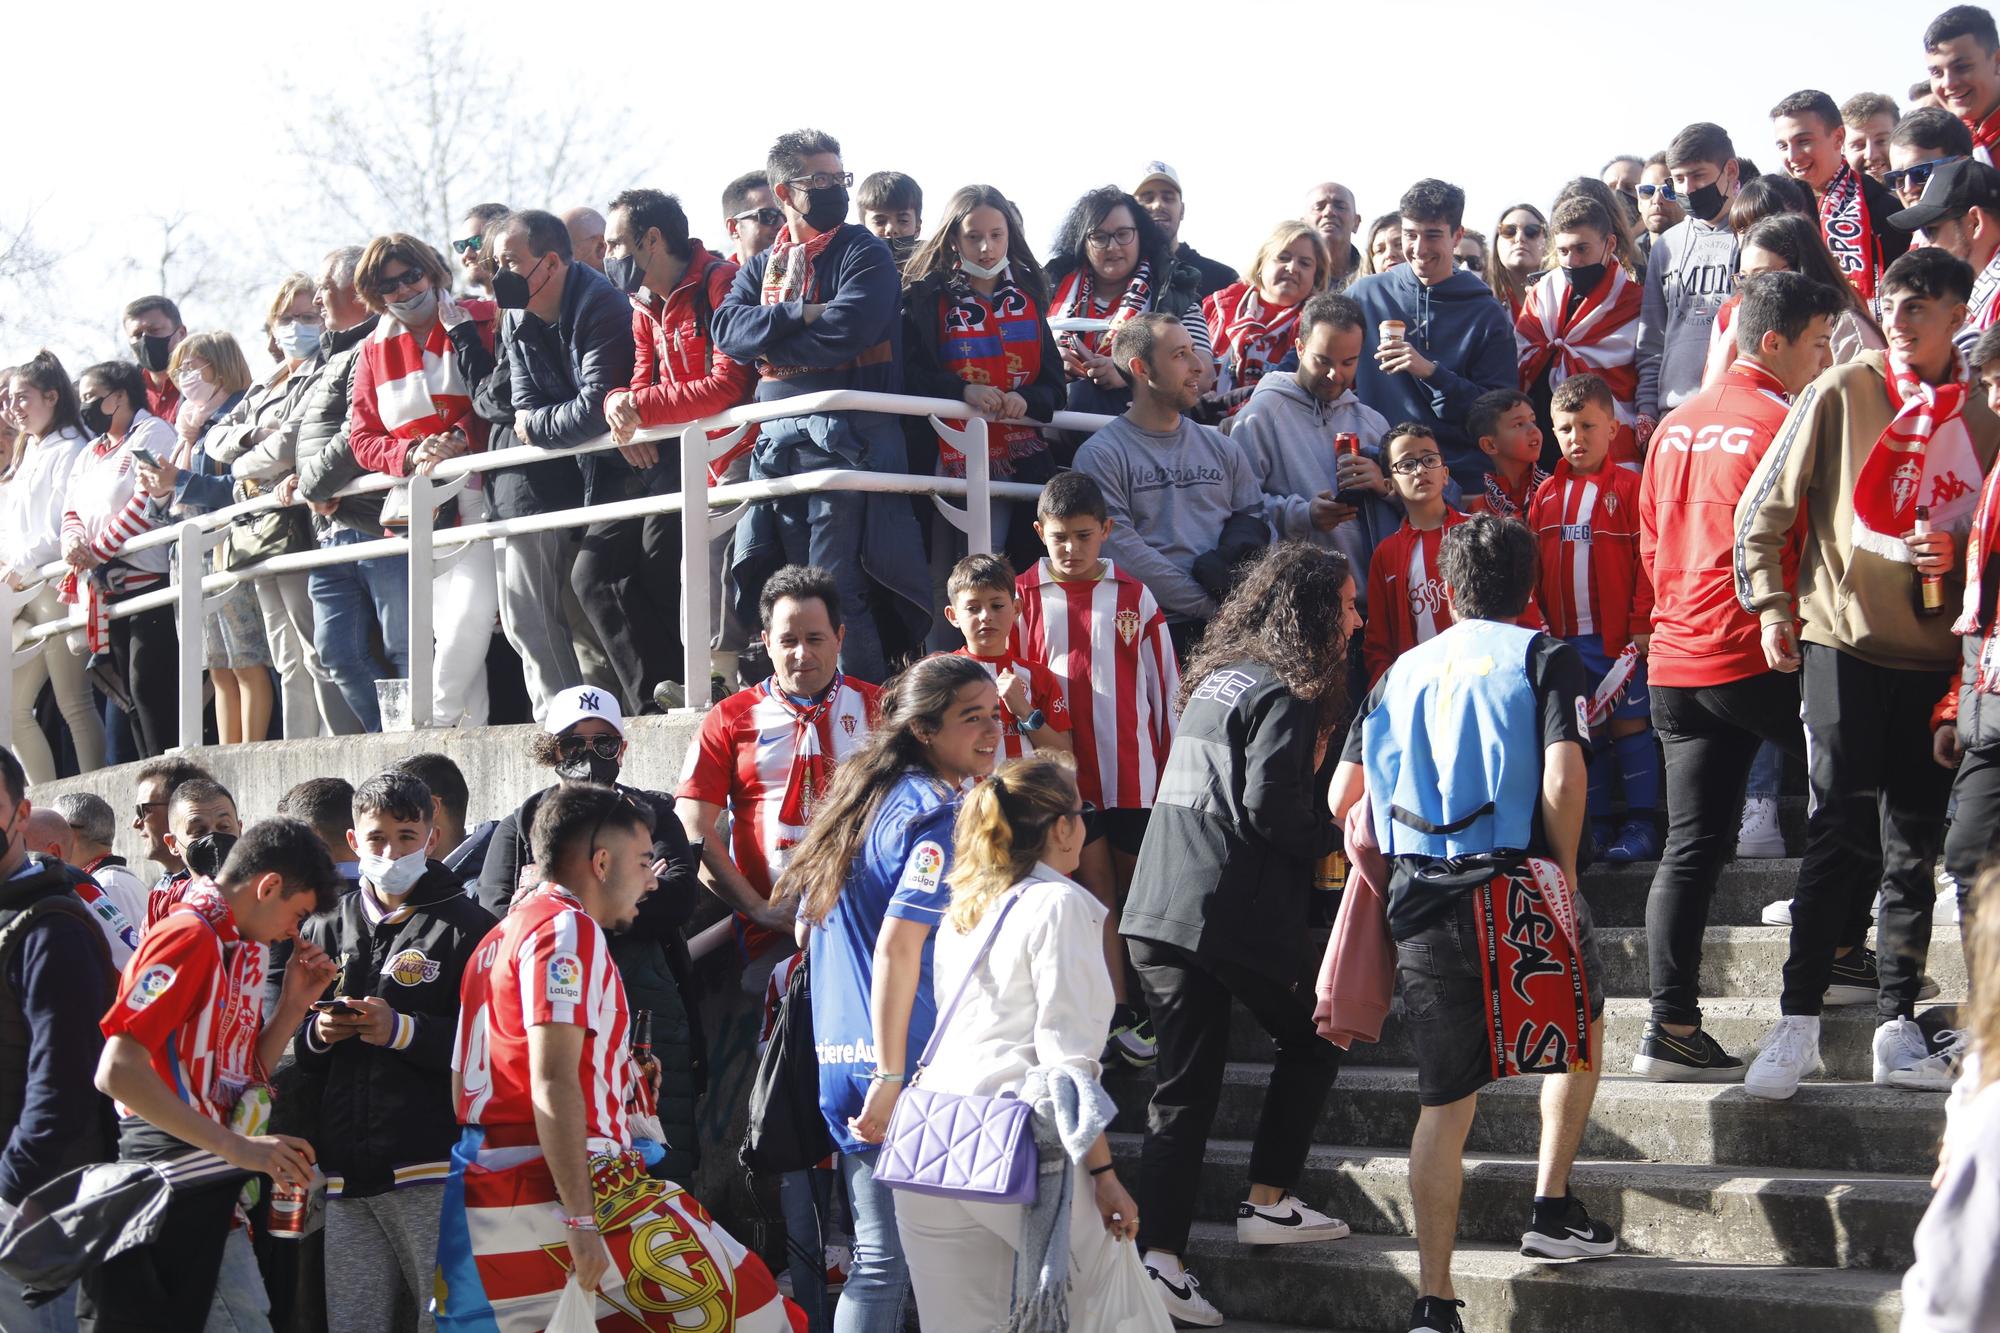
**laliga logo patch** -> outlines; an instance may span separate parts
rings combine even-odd
[[[147,968],[136,981],[127,999],[128,1007],[135,1011],[142,1010],[164,993],[174,979],[175,971],[170,965],[158,964]]]
[[[927,892],[935,889],[940,880],[944,858],[941,845],[934,841],[927,840],[918,845],[913,854],[909,881],[913,887]]]
[[[547,964],[547,992],[549,1000],[553,1002],[581,1003],[583,998],[583,971],[579,957],[573,953],[564,952],[554,955]]]
[[[441,965],[430,959],[420,949],[412,948],[398,953],[389,961],[384,970],[384,975],[398,984],[408,987],[435,980],[440,975]]]

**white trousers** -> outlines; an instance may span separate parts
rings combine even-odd
[[[54,756],[32,713],[44,681],[53,681],[56,702],[70,730],[81,772],[87,773],[104,766],[105,748],[103,726],[85,670],[85,654],[70,648],[67,633],[46,639],[39,654],[13,674],[12,707],[12,745],[31,785],[52,781],[57,777]],[[23,633],[35,624],[69,618],[69,608],[57,598],[53,587],[46,584],[19,613],[14,626],[13,647],[21,646]]]

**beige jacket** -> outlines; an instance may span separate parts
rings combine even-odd
[[[1869,351],[1826,372],[1798,395],[1777,437],[1760,462],[1736,508],[1733,556],[1738,597],[1767,626],[1793,618],[1792,599],[1783,582],[1780,557],[1787,535],[1802,521],[1804,542],[1798,571],[1797,610],[1803,641],[1839,648],[1875,665],[1896,669],[1957,670],[1961,657],[1950,614],[1926,618],[1916,615],[1911,567],[1853,547],[1855,480],[1891,417],[1883,352]],[[1982,469],[1989,469],[2000,446],[2000,423],[1987,408],[1982,391],[1968,395],[1964,415]],[[1963,531],[1959,531],[1958,565],[1948,577],[1946,606],[1956,607],[1963,591]]]

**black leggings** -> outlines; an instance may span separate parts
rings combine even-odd
[[[168,605],[135,616],[111,620],[109,627],[109,651],[118,676],[124,681],[132,702],[130,721],[134,742],[142,758],[156,757],[179,742],[178,696],[179,646],[174,606]]]

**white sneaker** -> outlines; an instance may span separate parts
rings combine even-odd
[[[1792,924],[1792,900],[1788,898],[1771,902],[1762,909],[1760,920],[1766,925],[1788,927]]]
[[[1935,873],[1937,892],[1933,918],[1934,925],[1955,925],[1960,923],[1960,904],[1961,886],[1955,877],[1940,864]]]
[[[1748,1094],[1770,1100],[1784,1100],[1793,1096],[1803,1078],[1819,1069],[1821,1064],[1819,1047],[1820,1021],[1819,1017],[1786,1015],[1780,1017],[1744,1078],[1744,1088]]]
[[[1351,1228],[1343,1221],[1326,1215],[1305,1205],[1294,1195],[1286,1193],[1276,1205],[1260,1206],[1247,1202],[1239,1203],[1236,1226],[1238,1243],[1249,1245],[1269,1245],[1337,1240],[1348,1236]]]
[[[1910,1018],[1897,1018],[1880,1024],[1875,1030],[1872,1043],[1873,1057],[1873,1081],[1879,1085],[1900,1086],[1894,1076],[1899,1073],[1910,1073],[1930,1058],[1929,1046],[1920,1027]]]
[[[1198,1280],[1186,1270],[1177,1257],[1148,1252],[1143,1261],[1152,1281],[1152,1289],[1160,1299],[1163,1308],[1176,1323],[1200,1327],[1220,1327],[1224,1322],[1224,1315],[1200,1293]]]
[[[1935,1034],[1941,1048],[1909,1067],[1889,1071],[1887,1082],[1892,1086],[1908,1089],[1950,1091],[1960,1075],[1963,1059],[1970,1046],[1968,1035],[1965,1031],[1946,1029]]]
[[[1740,859],[1783,859],[1787,853],[1779,822],[1778,805],[1775,797],[1751,797],[1746,800],[1740,824],[1736,855]]]

